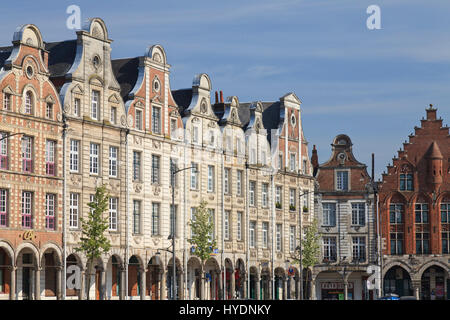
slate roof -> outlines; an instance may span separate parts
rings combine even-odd
[[[192,98],[192,90],[193,89],[189,88],[188,89],[184,89],[172,90],[171,92],[174,99],[179,108],[179,113],[183,116],[184,116],[184,112],[189,106],[191,102]]]
[[[69,40],[57,42],[45,43],[45,48],[49,53],[49,69],[51,77],[57,77],[64,76],[70,69],[74,61],[76,54],[77,40]]]
[[[128,96],[136,84],[139,74],[139,57],[134,58],[129,58],[113,60],[111,62],[114,75],[120,85],[121,91],[121,95],[124,101],[128,101]]]
[[[9,57],[11,55],[12,49],[13,47],[11,46],[9,47],[1,47],[0,50],[0,69],[3,68],[5,62]]]

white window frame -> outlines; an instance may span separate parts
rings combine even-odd
[[[78,228],[79,216],[79,201],[80,195],[77,193],[70,193],[69,204],[69,228]]]
[[[91,142],[90,145],[90,174],[94,175],[98,175],[100,171],[100,166],[99,168],[100,160],[99,162],[100,148],[100,144],[95,143]]]
[[[69,171],[72,172],[79,172],[79,156],[80,144],[80,140],[76,140],[72,139],[70,141],[70,147],[69,166]]]
[[[100,95],[100,91],[96,90],[92,90],[91,93],[91,110],[90,114],[92,119],[95,120],[99,120],[99,111]]]
[[[118,198],[116,197],[110,197],[109,200],[109,231],[117,231],[118,229],[118,218],[119,220],[118,213]]]
[[[210,192],[214,192],[215,184],[214,173],[215,175],[215,167],[211,165],[208,165],[208,176],[207,191]]]

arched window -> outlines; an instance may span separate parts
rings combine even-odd
[[[33,93],[31,91],[27,91],[25,97],[25,113],[27,114],[31,114],[33,113],[34,101]]]

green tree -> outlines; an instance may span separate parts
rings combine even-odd
[[[109,226],[109,218],[103,218],[103,214],[108,210],[110,196],[104,184],[100,187],[97,186],[93,201],[88,203],[90,209],[88,214],[87,219],[80,218],[82,233],[80,241],[80,246],[74,249],[77,252],[83,252],[87,258],[87,271],[88,275],[87,280],[87,288],[90,288],[91,273],[93,268],[94,261],[102,256],[101,254],[109,252],[111,245],[109,241],[104,234]],[[89,289],[87,292],[87,298],[89,301]]]
[[[212,218],[207,208],[206,209],[207,203],[205,200],[202,200],[200,204],[196,209],[191,220],[188,223],[191,228],[192,238],[187,240],[193,247],[193,254],[198,257],[201,261],[201,267],[204,271],[204,264],[210,257],[215,249],[217,245],[216,240],[212,235],[214,234],[214,223],[211,218]]]
[[[295,251],[295,255],[291,257],[295,263],[300,264],[302,269],[306,269],[307,293],[307,297],[311,297],[311,276],[312,268],[319,262],[320,250],[320,235],[318,232],[318,224],[315,218],[310,225],[305,227],[305,236],[301,242],[301,246],[298,246]]]

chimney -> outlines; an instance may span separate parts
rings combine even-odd
[[[215,91],[215,104],[218,104],[218,93],[219,92]]]
[[[372,173],[371,171],[372,177],[372,181],[376,181],[374,179],[374,168],[375,162],[374,153],[372,153]]]
[[[313,176],[316,176],[318,169],[319,165],[318,161],[318,157],[316,147],[316,145],[313,145],[313,147],[311,159],[311,163],[313,167]]]
[[[223,93],[221,89],[220,91],[220,103],[224,103],[223,97]]]

